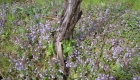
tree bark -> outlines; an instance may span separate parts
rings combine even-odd
[[[60,23],[58,29],[56,32],[54,36],[54,42],[55,48],[57,55],[57,57],[60,61],[60,63],[64,73],[64,75],[68,75],[68,68],[67,70],[66,65],[63,58],[62,46],[61,44],[62,40],[67,39],[72,39],[74,28],[79,19],[81,18],[82,12],[80,9],[80,3],[83,1],[81,0],[65,0],[65,7],[64,7],[60,20],[61,18]]]

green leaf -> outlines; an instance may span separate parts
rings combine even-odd
[[[46,55],[49,56],[51,55],[51,51],[50,50],[46,50]]]
[[[48,48],[46,50],[46,55],[49,56],[53,54],[53,44],[52,41],[49,45],[48,43]]]
[[[22,33],[24,32],[22,31],[24,31],[22,27],[19,27],[19,32]]]
[[[107,5],[103,2],[100,3],[102,7],[105,7]]]
[[[87,68],[90,72],[91,68],[91,65],[87,65]]]
[[[121,70],[120,62],[119,64],[117,61],[116,66],[116,70],[119,71]]]
[[[67,47],[66,50],[67,54],[68,53],[72,51],[72,47]]]

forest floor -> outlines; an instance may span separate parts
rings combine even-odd
[[[140,80],[140,10],[133,10],[130,4],[118,2],[114,2],[109,4],[101,3],[95,6],[91,5],[87,7],[81,6],[82,11],[83,9],[83,14],[81,18],[77,24],[75,28],[73,36],[74,36],[72,41],[66,40],[62,42],[63,47],[63,51],[66,62],[66,66],[69,67],[70,71],[68,78],[68,80]],[[0,76],[4,79],[12,80],[21,79],[32,80],[30,79],[37,80],[51,80],[53,79],[60,80],[63,78],[62,74],[63,72],[60,67],[59,61],[57,60],[56,55],[54,50],[53,37],[55,31],[59,25],[60,17],[63,7],[62,0],[58,1],[52,0],[53,1],[39,2],[22,2],[4,3],[0,5]]]

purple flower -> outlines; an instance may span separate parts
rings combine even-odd
[[[68,61],[64,62],[66,63],[66,67],[69,67],[69,69],[72,65],[73,64],[68,62]]]
[[[133,77],[133,80],[137,80],[137,78],[135,77]]]
[[[17,70],[24,70],[25,69],[24,64],[24,63],[20,61],[16,61],[15,64],[16,62],[15,67]]]
[[[77,66],[77,63],[74,63],[74,68],[78,67]]]
[[[119,46],[118,46],[114,48],[113,53],[113,58],[117,58],[118,55],[119,57],[119,55],[122,50],[123,49]],[[112,49],[113,49],[113,48],[112,47]]]
[[[50,30],[50,26],[49,28],[50,24],[50,22],[46,20],[46,22],[45,26],[46,30]]]

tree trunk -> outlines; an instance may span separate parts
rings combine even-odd
[[[67,39],[72,39],[73,31],[76,24],[81,17],[82,13],[82,11],[80,9],[80,2],[81,4],[82,0],[65,0],[65,7],[64,7],[60,20],[61,18],[60,23],[58,29],[55,34],[54,37],[54,42],[55,48],[57,55],[57,57],[60,61],[60,63],[64,73],[64,75],[68,75],[68,68],[67,70],[66,65],[63,58],[62,46],[61,44],[62,40]]]

